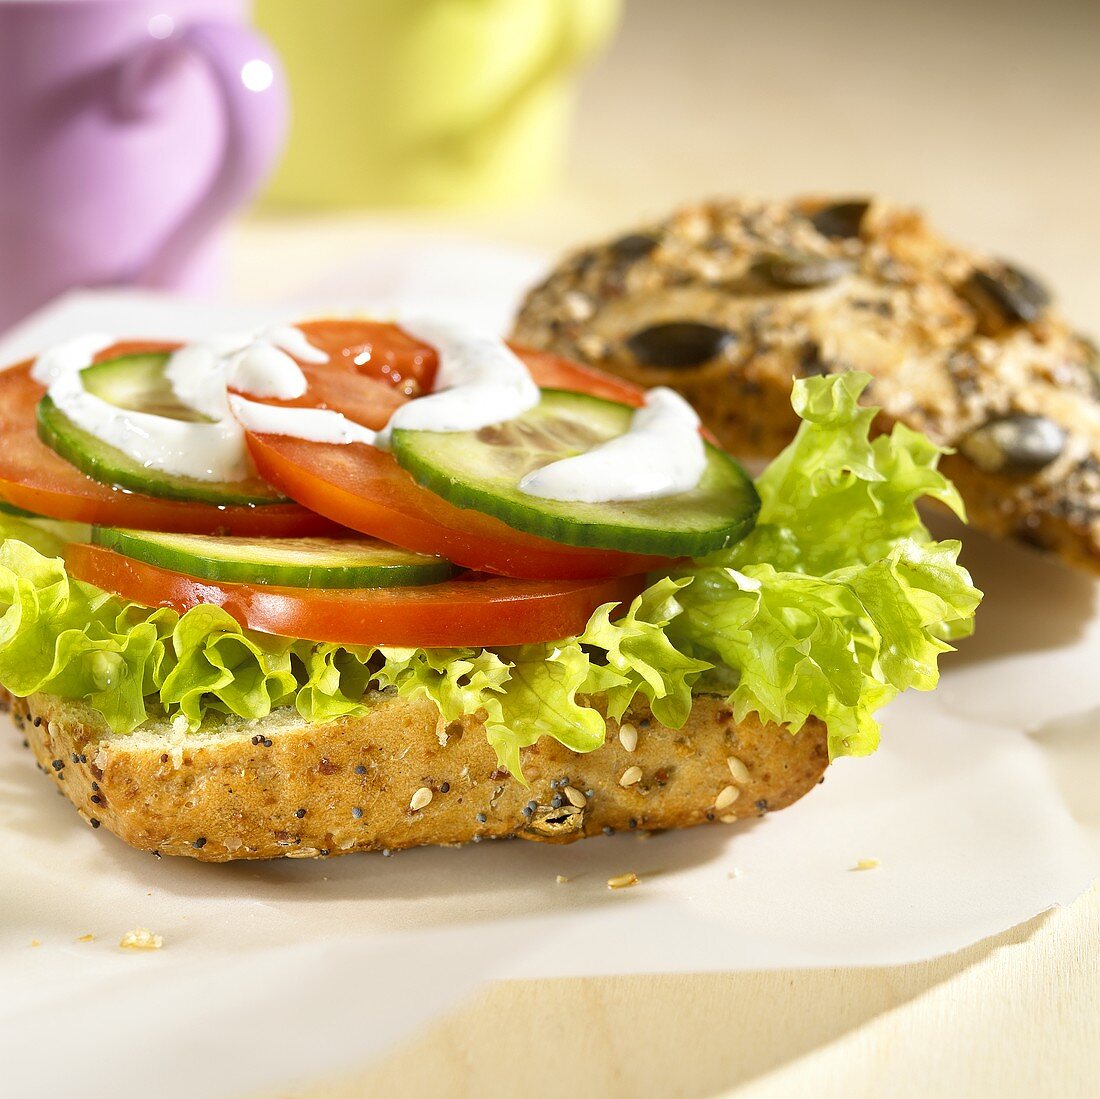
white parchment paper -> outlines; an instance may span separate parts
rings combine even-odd
[[[39,772],[6,718],[0,725],[0,1062],[20,1096],[83,1094],[235,1096],[358,1064],[493,976],[538,977],[644,972],[904,963],[958,949],[1077,897],[1100,872],[1100,631],[1095,581],[967,531],[965,560],[987,593],[976,636],[943,662],[944,679],[936,694],[909,694],[884,711],[884,745],[876,757],[835,763],[822,786],[793,808],[751,824],[707,827],[643,840],[627,834],[560,848],[517,842],[338,859],[210,866],[134,852],[104,831],[90,831]],[[48,310],[0,346],[3,361],[88,327],[135,335],[187,335],[299,315],[299,305],[206,305],[131,294],[79,295]],[[399,260],[381,254],[339,280],[345,307],[356,285],[366,288],[361,303],[472,306],[463,277],[469,254],[453,245],[433,269],[430,293],[418,296],[411,274],[400,285],[383,277]],[[480,249],[476,257],[478,308],[485,323],[503,323],[518,287],[539,268],[530,258]],[[119,950],[119,936],[138,925],[164,935],[163,950],[143,955]],[[605,881],[629,870],[640,875],[636,888],[609,892]],[[315,308],[333,295],[331,284],[306,297]],[[876,869],[853,870],[861,859],[878,859]]]

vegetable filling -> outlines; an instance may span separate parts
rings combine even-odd
[[[638,697],[648,700],[658,721],[677,728],[690,712],[693,689],[727,694],[737,719],[753,712],[797,731],[812,713],[827,723],[832,757],[873,752],[880,732],[873,713],[907,687],[930,690],[938,680],[937,657],[970,630],[980,594],[958,562],[959,542],[933,540],[915,509],[922,496],[938,500],[961,516],[964,508],[954,488],[936,468],[941,450],[923,436],[898,425],[889,436],[868,437],[874,411],[857,405],[867,376],[850,374],[797,382],[792,402],[803,422],[797,437],[755,483],[762,503],[756,528],[741,542],[651,580],[624,614],[611,603],[597,609],[579,636],[498,650],[361,647],[298,640],[245,630],[221,608],[200,605],[183,614],[129,603],[69,576],[60,557],[63,541],[17,516],[0,518],[0,685],[17,696],[40,692],[90,703],[118,735],[132,732],[151,716],[179,719],[191,731],[220,714],[259,719],[278,707],[293,706],[308,721],[366,712],[374,689],[435,701],[445,721],[483,711],[485,731],[504,768],[519,776],[521,750],[547,735],[579,753],[594,750],[604,742],[605,722],[587,696],[606,693],[608,715],[620,718]]]

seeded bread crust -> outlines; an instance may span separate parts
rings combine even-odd
[[[359,850],[386,850],[514,837],[547,842],[568,842],[610,830],[661,830],[756,816],[790,805],[821,781],[828,763],[826,728],[814,718],[797,734],[751,717],[738,724],[723,697],[698,694],[686,725],[678,731],[662,726],[642,704],[623,718],[638,734],[633,752],[623,746],[619,724],[609,719],[607,743],[595,752],[579,756],[546,737],[522,753],[528,789],[499,768],[476,715],[445,725],[433,704],[377,694],[367,715],[309,726],[292,710],[279,711],[261,722],[229,722],[213,731],[191,735],[162,723],[127,736],[112,736],[89,707],[43,695],[11,701],[13,717],[40,765],[91,826],[106,828],[135,848],[217,862],[278,857],[327,857]]]
[[[960,485],[973,525],[999,536],[1016,538],[1095,572],[1100,571],[1100,359],[1093,343],[1073,330],[1051,305],[1048,293],[1035,279],[1017,268],[943,240],[916,212],[882,201],[805,198],[784,202],[732,199],[689,205],[661,222],[576,252],[526,297],[513,336],[519,344],[584,361],[644,385],[670,385],[688,398],[726,447],[745,456],[771,457],[788,442],[799,424],[789,405],[792,378],[858,368],[874,376],[866,398],[884,409],[877,428],[903,423],[958,451],[942,467]]]

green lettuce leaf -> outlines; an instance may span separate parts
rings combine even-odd
[[[581,753],[596,749],[605,741],[605,714],[618,719],[641,697],[661,722],[678,728],[690,712],[693,689],[722,690],[740,718],[752,712],[797,731],[812,714],[828,723],[831,754],[865,754],[879,742],[874,712],[905,688],[927,690],[936,685],[938,656],[970,630],[980,596],[958,561],[959,543],[933,541],[915,508],[919,498],[933,497],[962,515],[961,499],[936,467],[942,451],[921,435],[897,426],[889,436],[869,437],[874,412],[857,404],[867,376],[850,374],[796,382],[792,403],[804,421],[797,437],[757,481],[762,503],[758,525],[742,543],[652,581],[625,611],[611,603],[596,610],[582,635],[552,643],[497,649],[414,649],[350,647],[277,637],[243,629],[222,609],[201,605],[182,615],[125,602],[68,576],[60,557],[65,537],[6,515],[0,519],[0,685],[17,695],[45,692],[90,703],[116,733],[128,734],[152,716],[182,721],[192,731],[224,714],[257,720],[279,707],[294,706],[305,720],[320,721],[366,712],[377,690],[434,702],[444,724],[466,714],[479,713],[502,766],[520,777],[523,749],[548,736]]]
[[[465,714],[490,709],[508,677],[508,667],[497,654],[487,650],[461,649],[407,649],[386,648],[378,650],[384,661],[376,674],[380,686],[394,688],[401,697],[430,699],[436,704],[444,722],[450,722]]]
[[[292,668],[292,640],[245,630],[221,608],[207,605],[193,608],[178,620],[170,638],[172,665],[160,684],[160,703],[170,712],[184,714],[190,728],[198,728],[206,712],[221,712],[251,719],[261,718],[280,706],[294,704],[299,684]]]
[[[942,451],[923,436],[898,424],[889,435],[868,438],[875,410],[859,407],[858,399],[870,378],[856,373],[795,383],[793,403],[803,420],[796,439],[756,482],[762,503],[757,526],[743,542],[695,564],[683,574],[693,581],[679,596],[684,612],[669,623],[669,638],[681,648],[735,671],[738,680],[730,698],[738,718],[751,712],[798,730],[812,713],[828,724],[831,755],[866,755],[878,745],[879,727],[873,713],[907,687],[929,691],[937,684],[939,655],[952,648],[947,642],[968,632],[981,596],[958,561],[959,542],[933,542],[914,504],[929,496],[962,515],[962,502],[952,484],[935,468]]]
[[[645,696],[658,720],[671,727],[680,727],[687,718],[692,704],[691,687],[701,674],[713,667],[708,661],[700,660],[677,649],[666,632],[667,627],[682,611],[678,598],[679,591],[691,583],[690,576],[679,579],[661,578],[637,598],[626,613],[611,621],[617,605],[607,604],[597,609],[579,641],[602,654],[606,665],[592,664],[585,690],[591,694],[606,692],[608,697],[607,711],[610,716],[619,719],[639,692]]]
[[[868,438],[876,409],[859,407],[858,398],[870,380],[869,375],[853,372],[831,377],[796,381],[791,402],[803,421],[797,436],[756,481],[762,504],[754,530],[721,558],[728,564],[765,561],[781,571],[797,571],[822,575],[836,569],[882,559],[901,538],[927,542],[931,539],[914,504],[924,496],[940,501],[964,519],[964,506],[954,486],[936,467],[943,450],[921,434],[897,424],[889,435]]]
[[[297,678],[300,685],[297,691],[294,704],[300,715],[307,721],[322,722],[363,711],[363,698],[371,685],[372,675],[370,665],[374,649],[344,648],[333,645],[321,645],[311,642],[295,641],[292,649],[293,665],[298,672]]]
[[[69,698],[84,698],[103,714],[111,728],[129,733],[146,719],[147,671],[159,661],[154,652],[160,644],[155,612],[145,611],[147,618],[118,630],[119,604],[96,589],[70,580],[60,559],[46,558],[22,540],[6,539],[0,548],[0,684],[19,697],[43,691]]]
[[[532,645],[503,650],[501,655],[508,665],[508,675],[498,696],[489,700],[487,708],[486,734],[502,765],[514,775],[521,776],[520,751],[545,736],[550,736],[576,752],[589,752],[601,746],[605,738],[605,720],[599,712],[578,699],[578,693],[585,686],[589,673],[589,657],[575,640],[552,646]]]

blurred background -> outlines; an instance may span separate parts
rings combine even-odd
[[[922,206],[945,231],[966,242],[1018,259],[1049,278],[1080,325],[1097,330],[1090,310],[1100,293],[1099,82],[1100,7],[1094,0],[922,0],[754,3],[728,0],[315,0],[0,0],[0,187],[0,329],[69,285],[133,283],[267,300],[336,285],[354,296],[359,262],[409,241],[474,240],[535,249],[549,258],[571,244],[618,232],[692,198],[724,193],[875,192]],[[119,24],[88,64],[105,88],[69,66],[52,89],[40,68],[106,24]],[[209,23],[250,21],[270,43],[211,44]],[[84,173],[72,130],[82,127],[83,149],[102,149],[94,171]],[[89,133],[88,113],[105,114],[99,95],[112,105],[111,125]],[[97,223],[107,234],[91,241],[81,219]],[[233,72],[249,93],[234,105]],[[97,262],[73,260],[72,249],[94,252]]]
[[[1100,296],[1100,205],[1096,190],[1100,175],[1100,5],[1092,0],[919,0],[756,3],[744,0],[625,0],[621,25],[603,54],[580,77],[564,171],[539,198],[475,212],[447,212],[431,222],[554,251],[590,237],[605,235],[694,197],[740,191],[779,195],[808,190],[881,193],[923,206],[945,231],[981,247],[1019,258],[1047,274],[1080,324],[1096,326],[1090,311]],[[257,267],[278,271],[275,257],[288,251],[299,263],[324,265],[331,232],[350,244],[341,221],[293,219],[281,226],[271,210],[242,227],[241,243],[258,247],[266,236],[271,253],[240,249],[234,277],[242,288],[255,284]]]

